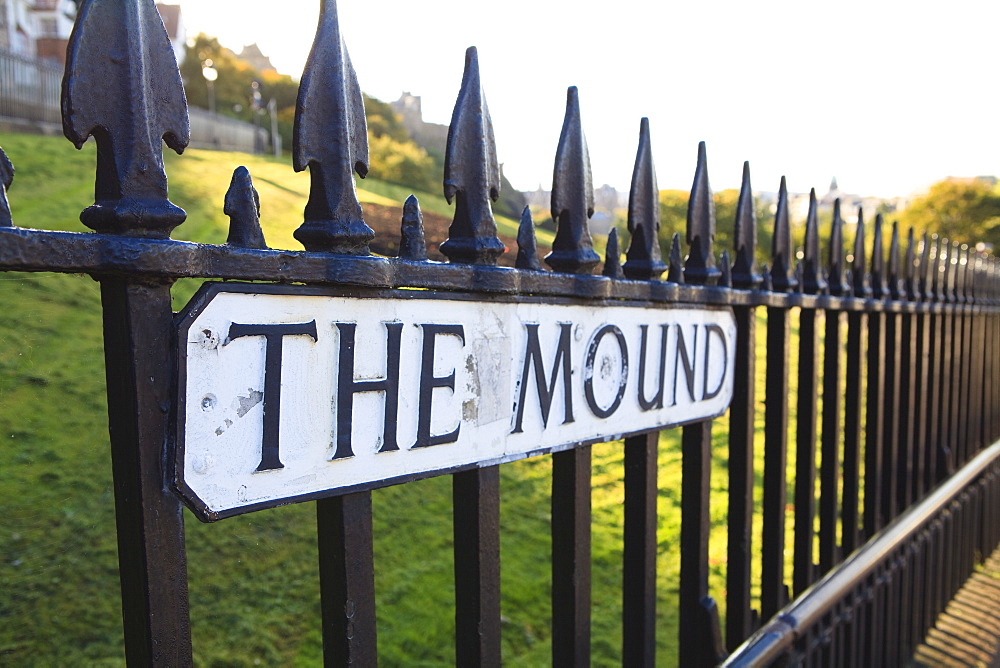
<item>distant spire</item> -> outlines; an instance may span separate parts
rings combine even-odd
[[[829,191],[832,193],[838,193],[839,189],[837,178],[834,176],[831,181]]]

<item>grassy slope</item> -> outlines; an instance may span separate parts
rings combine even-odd
[[[87,276],[0,275],[0,444],[0,665],[121,664],[122,654],[113,501],[107,440],[103,361],[98,286]],[[321,652],[313,504],[302,504],[205,525],[187,521],[191,603],[196,659],[201,665],[317,665]],[[452,663],[453,604],[450,481],[445,477],[377,491],[374,496],[380,655],[384,665],[436,665]],[[505,660],[520,665],[549,664],[549,519],[550,459],[542,457],[502,467],[503,649]],[[168,158],[172,200],[189,211],[189,219],[174,236],[211,243],[225,240],[222,200],[234,166],[248,164],[261,197],[263,227],[271,246],[296,248],[291,232],[299,224],[309,179],[279,161],[243,155],[192,151],[187,156]],[[17,225],[83,231],[75,213],[92,202],[93,146],[78,152],[62,139],[0,135],[0,142],[19,171],[10,195]],[[619,443],[594,447],[593,626],[594,664],[609,665],[620,662],[622,451]],[[675,664],[680,482],[679,432],[663,433],[660,464],[659,647],[661,664]],[[716,433],[712,520],[725,518],[725,434]],[[722,596],[726,537],[718,530],[713,538],[713,592]],[[395,187],[365,182],[372,195],[397,201],[402,194]],[[175,302],[180,306],[197,286],[189,281],[175,288]],[[420,198],[428,210],[443,204],[426,195]]]

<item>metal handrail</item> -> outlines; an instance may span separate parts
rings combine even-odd
[[[948,478],[923,500],[902,514],[794,601],[790,603],[734,651],[721,665],[725,667],[735,667],[767,665],[776,660],[791,647],[809,630],[833,610],[835,606],[873,574],[891,553],[916,534],[992,464],[1000,459],[1000,441],[997,441]]]

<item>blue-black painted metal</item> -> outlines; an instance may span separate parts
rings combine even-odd
[[[293,139],[293,164],[296,171],[310,170],[311,186],[303,223],[293,234],[308,251],[367,255],[374,232],[364,220],[353,177],[355,172],[364,179],[369,170],[368,141],[364,105],[359,83],[342,35],[335,0],[322,0],[318,28],[301,80],[296,106]]]
[[[203,245],[171,241],[169,233],[186,215],[168,200],[160,140],[180,153],[188,141],[186,102],[166,36],[151,0],[88,0],[82,4],[69,48],[63,98],[64,132],[78,147],[92,135],[98,141],[95,202],[80,218],[99,234],[73,234],[14,228],[7,195],[14,167],[0,150],[0,269],[89,273],[101,281],[127,661],[136,665],[191,664],[182,507],[161,474],[172,432],[174,366],[169,285],[182,277],[478,292],[483,297],[530,295],[601,306],[619,300],[645,301],[652,308],[675,304],[730,306],[736,319],[735,386],[729,421],[728,647],[733,648],[754,632],[757,605],[767,618],[765,650],[805,663],[900,663],[981,555],[1000,541],[998,446],[989,445],[1000,435],[998,264],[960,244],[925,236],[921,253],[911,229],[904,259],[896,225],[885,261],[882,216],[876,218],[870,272],[860,211],[849,276],[839,201],[834,203],[826,271],[820,259],[819,202],[812,191],[800,263],[795,267],[788,187],[781,179],[769,269],[756,267],[756,212],[746,163],[736,215],[732,265],[726,252],[717,267],[713,246],[716,222],[704,143],[700,144],[683,245],[674,233],[667,265],[660,256],[660,205],[647,119],[642,120],[628,209],[629,248],[622,266],[616,229],[608,239],[603,276],[591,275],[599,262],[588,227],[595,199],[577,89],[571,87],[555,162],[552,207],[557,236],[542,272],[530,209],[522,213],[515,270],[494,266],[503,250],[490,204],[499,196],[499,164],[475,49],[470,47],[449,134],[443,188],[456,213],[442,250],[450,263],[428,262],[422,215],[415,196],[403,205],[398,260],[368,254],[374,233],[364,222],[353,179],[369,169],[361,90],[347,52],[333,0],[322,1],[319,25],[296,105],[294,167],[311,173],[310,197],[297,235],[306,252],[268,250],[260,223],[260,199],[246,168],[236,168],[223,208],[231,220],[227,245]],[[356,492],[316,502],[326,664],[373,664],[377,656],[371,492]],[[453,475],[457,662],[463,665],[500,664],[500,468],[493,466]],[[590,447],[584,445],[553,455],[552,527],[553,664],[579,665],[590,661]],[[726,655],[709,575],[711,420],[683,427],[680,613],[680,657],[684,665],[712,665]],[[657,434],[626,434],[622,660],[629,665],[656,665]],[[756,320],[758,307],[768,308],[760,600],[753,600],[753,552]],[[783,612],[788,426],[796,426],[794,588],[802,597]],[[823,369],[818,571],[815,550],[818,370],[821,349]],[[795,415],[788,414],[791,354],[799,356]],[[794,309],[800,309],[797,337],[790,330]]]

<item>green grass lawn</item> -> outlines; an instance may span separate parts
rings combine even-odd
[[[90,277],[41,274],[2,274],[0,282],[0,584],[0,665],[119,665],[124,663],[98,286]],[[188,515],[186,525],[195,658],[198,665],[318,665],[322,662],[314,504],[306,503],[204,525]],[[450,478],[442,477],[373,492],[380,657],[386,666],[445,665],[453,663],[454,601]],[[541,457],[502,466],[502,575],[503,657],[511,665],[547,665],[550,660],[550,457]],[[261,198],[262,226],[272,248],[299,248],[290,234],[300,223],[310,178],[273,158],[193,150],[167,159],[172,201],[188,211],[188,220],[173,236],[212,244],[225,241],[227,220],[221,206],[233,169],[242,163],[250,169]],[[0,134],[0,142],[18,170],[10,196],[15,225],[85,232],[77,213],[92,203],[94,146],[78,152],[64,139]],[[623,456],[620,442],[593,447],[593,661],[596,666],[620,664]],[[659,664],[676,664],[681,470],[678,429],[661,436],[659,483],[658,628]],[[725,418],[714,434],[712,589],[724,613],[726,478]],[[398,204],[408,193],[395,186],[362,181],[362,200]],[[422,193],[423,207],[451,214],[442,198]],[[198,286],[187,280],[174,289],[178,308]],[[763,347],[763,326],[756,340]]]

